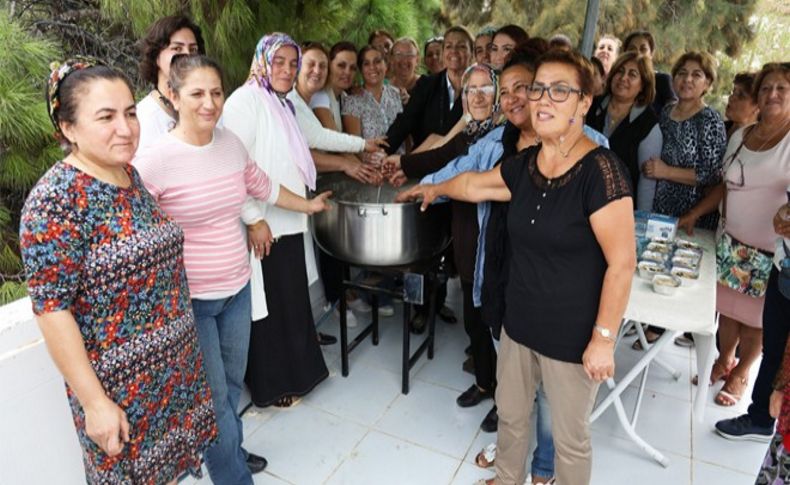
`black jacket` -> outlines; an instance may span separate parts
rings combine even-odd
[[[457,97],[452,109],[449,108],[449,95],[447,84],[446,69],[435,75],[421,77],[410,93],[410,99],[388,130],[387,134],[389,147],[387,151],[390,155],[397,150],[410,134],[415,147],[419,145],[432,133],[444,135],[457,123],[463,113],[462,103],[460,93],[456,93]]]
[[[638,149],[640,144],[658,122],[658,118],[652,109],[646,108],[632,120],[630,114],[623,119],[609,137],[610,148],[625,164],[630,174],[632,189],[635,193],[638,184],[640,173],[638,161]],[[596,97],[586,119],[586,125],[604,134],[609,96]],[[640,109],[634,106],[632,113]]]
[[[656,95],[652,105],[653,110],[656,116],[660,115],[664,107],[677,99],[672,86],[672,80],[669,74],[661,72],[655,72],[655,81]]]

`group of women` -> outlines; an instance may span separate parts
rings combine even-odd
[[[306,215],[327,209],[328,192],[306,200],[319,172],[339,171],[361,182],[401,184],[408,178],[422,178],[424,183],[400,194],[399,200],[421,200],[423,209],[439,198],[452,198],[453,259],[461,280],[465,329],[469,338],[476,382],[456,400],[462,408],[495,399],[481,427],[498,432],[496,454],[480,453],[477,464],[495,467],[497,484],[524,483],[532,407],[537,408],[538,445],[532,461],[532,483],[589,484],[591,468],[589,417],[600,382],[614,374],[614,344],[626,305],[635,264],[634,207],[681,217],[681,227],[716,227],[718,202],[725,198],[728,234],[765,252],[774,252],[775,232],[788,238],[788,225],[776,210],[785,205],[790,183],[788,65],[769,64],[754,78],[743,77],[726,115],[733,123],[729,134],[720,116],[702,101],[717,77],[712,57],[702,52],[687,52],[674,64],[671,76],[653,71],[654,38],[643,30],[628,36],[622,56],[617,38],[603,37],[596,52],[604,70],[603,92],[596,96],[595,65],[559,40],[531,39],[521,27],[510,25],[473,35],[457,26],[423,45],[428,75],[419,76],[417,42],[376,30],[361,50],[349,42],[299,44],[282,32],[263,36],[256,47],[248,80],[226,99],[221,67],[207,56],[200,28],[183,16],[157,20],[142,43],[141,73],[154,87],[136,106],[129,82],[116,71],[83,58],[55,66],[49,79],[48,104],[53,124],[68,153],[33,188],[22,215],[20,240],[32,302],[51,354],[64,376],[90,483],[170,483],[186,471],[198,475],[202,457],[214,483],[249,484],[267,460],[245,450],[237,406],[245,381],[256,406],[290,406],[327,377],[307,289],[318,277]],[[719,285],[722,351],[711,380],[727,379],[720,397],[736,401],[760,348],[757,315],[766,300],[765,326],[785,338],[766,347],[753,407],[767,406],[787,336],[787,298],[777,291],[781,274],[773,267],[765,300]],[[341,298],[331,257],[318,254],[328,301]]]

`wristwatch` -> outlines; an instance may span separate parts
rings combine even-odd
[[[601,337],[615,343],[615,339],[611,331],[607,328],[599,325],[595,325],[594,329]]]

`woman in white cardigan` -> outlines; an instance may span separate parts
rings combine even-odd
[[[252,200],[247,200],[241,217],[248,225],[265,218],[276,241],[269,254],[260,261],[254,260],[252,282],[253,316],[246,377],[253,403],[258,406],[290,406],[329,375],[318,343],[308,290],[309,281],[318,278],[310,240],[306,246],[307,217]],[[285,96],[292,88],[299,68],[300,56],[299,46],[286,34],[276,33],[262,37],[256,48],[249,79],[226,100],[222,122],[241,139],[251,156],[271,178],[298,195],[306,196],[306,188],[315,189],[316,170],[306,141],[296,121],[292,104]]]
[[[384,137],[366,139],[327,128],[323,126],[312,110],[309,105],[313,95],[323,90],[326,84],[328,69],[328,55],[324,47],[318,43],[309,43],[303,47],[301,65],[295,86],[286,96],[293,104],[298,125],[306,139],[318,172],[341,171],[351,177],[364,183],[379,183],[381,178],[378,170],[371,166],[363,163],[355,154],[364,152],[369,153],[380,151],[385,144]]]

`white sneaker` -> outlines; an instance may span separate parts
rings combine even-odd
[[[378,308],[378,312],[379,316],[385,317],[389,317],[394,316],[395,312],[394,306],[392,304],[388,304],[386,305],[380,305]]]
[[[353,328],[358,326],[358,322],[354,314],[350,308],[346,310],[346,323],[348,328]],[[335,317],[339,319],[340,315],[339,310],[335,307],[334,312]]]
[[[352,309],[363,313],[367,313],[371,312],[371,306],[361,298],[357,298],[347,302],[348,309]]]

